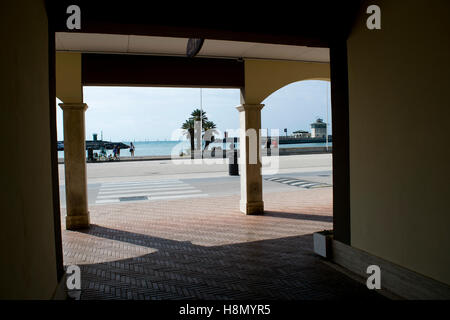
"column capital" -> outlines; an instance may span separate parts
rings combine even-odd
[[[236,107],[236,108],[239,112],[248,111],[258,111],[262,109],[265,105],[263,104],[243,104]]]
[[[59,107],[60,106],[62,110],[76,110],[85,111],[88,107],[89,106],[85,103],[59,103]]]

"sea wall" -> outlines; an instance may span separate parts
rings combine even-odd
[[[292,148],[282,148],[278,149],[280,156],[295,155],[309,154],[332,153],[332,147],[330,146],[327,151],[327,147],[314,147]],[[119,161],[140,161],[163,160],[169,160],[173,158],[169,155],[162,155],[160,156],[137,156],[133,157],[127,156],[121,156]],[[189,156],[185,156],[183,157],[174,157],[173,159],[189,159]],[[64,163],[64,158],[59,158],[58,161],[59,165]],[[211,156],[205,153],[204,158],[211,158]],[[270,155],[269,151],[266,155]],[[98,163],[103,163],[101,162],[95,162]],[[238,154],[239,156],[239,149]],[[226,157],[226,155],[223,156]]]

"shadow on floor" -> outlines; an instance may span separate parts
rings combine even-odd
[[[320,257],[312,253],[312,234],[227,245],[206,247],[186,242],[149,236],[141,234],[94,225],[82,233],[117,241],[118,245],[132,244],[156,249],[158,251],[133,258],[95,264],[80,265],[82,273],[82,290],[81,299],[147,299],[152,300],[171,299],[206,299],[210,300],[247,299],[290,300],[371,299],[385,299],[380,295],[367,289],[364,285],[357,282],[323,263]]]
[[[293,213],[289,212],[273,211],[264,211],[264,216],[283,218],[292,219],[303,220],[307,220],[325,222],[333,222],[333,217],[331,216],[320,215],[306,214]]]

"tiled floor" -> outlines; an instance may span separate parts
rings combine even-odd
[[[312,252],[312,232],[332,228],[331,188],[325,188],[265,194],[265,216],[246,216],[239,213],[239,196],[196,198],[165,201],[148,201],[92,206],[90,210],[92,226],[89,230],[75,232],[63,230],[64,265],[77,264],[82,268],[82,288],[81,299],[304,299],[380,299],[379,295],[330,267]]]

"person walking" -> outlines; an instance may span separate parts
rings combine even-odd
[[[117,150],[118,150],[116,145],[114,145],[113,150],[114,159],[117,159]]]
[[[130,142],[130,149],[131,157],[134,157],[135,147],[133,143],[134,142]]]

